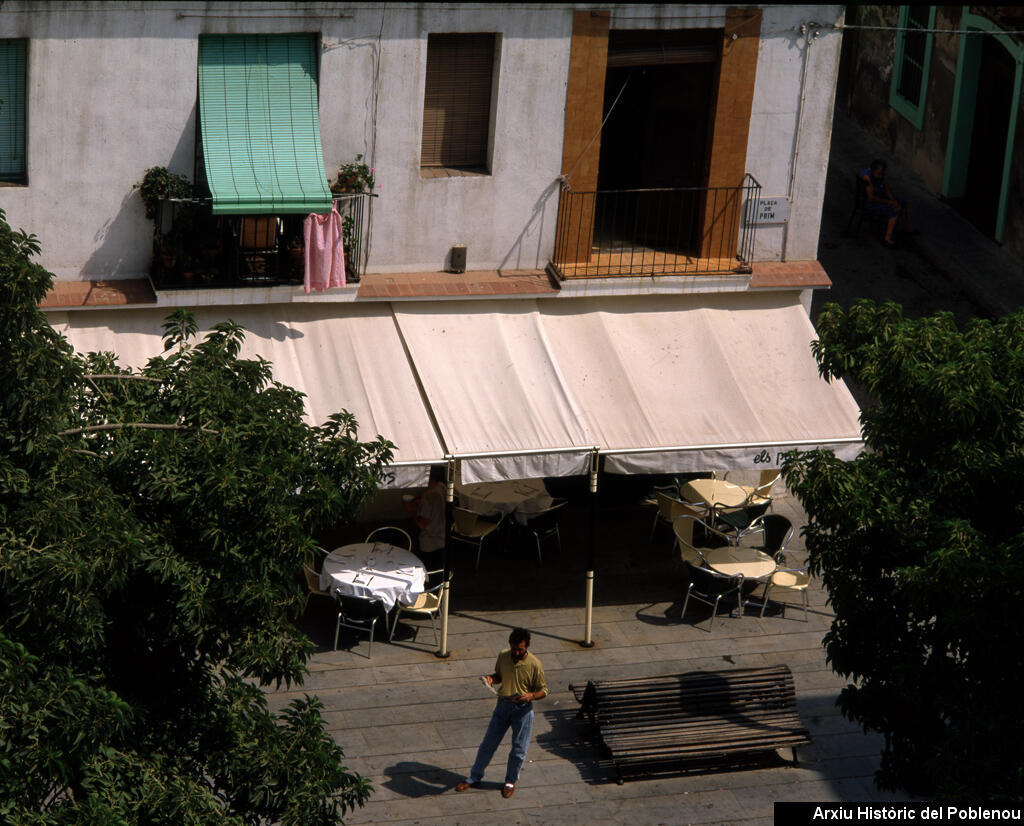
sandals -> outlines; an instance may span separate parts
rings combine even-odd
[[[510,798],[514,793],[515,789],[515,785],[510,783],[505,783],[502,789],[501,793],[503,798]]]

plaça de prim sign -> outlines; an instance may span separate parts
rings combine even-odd
[[[748,203],[747,213],[747,223],[757,225],[786,223],[789,219],[791,202],[788,197],[774,197],[768,198],[751,199]]]

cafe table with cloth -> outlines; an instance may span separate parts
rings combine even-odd
[[[542,479],[505,480],[494,482],[482,482],[456,486],[460,506],[485,516],[499,514],[504,517],[515,513],[517,521],[524,522],[529,515],[549,509],[554,501],[547,490]]]
[[[413,553],[402,548],[381,542],[365,542],[342,546],[331,551],[325,559],[320,575],[320,586],[322,590],[364,598],[381,600],[386,610],[391,611],[396,604],[409,605],[415,602],[417,596],[425,590],[426,567]]]

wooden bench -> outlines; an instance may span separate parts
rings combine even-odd
[[[796,747],[810,743],[810,736],[797,715],[792,674],[786,665],[772,667],[689,673],[656,677],[589,682],[582,689],[569,685],[581,705],[579,717],[588,716],[615,765],[620,785],[623,781],[622,767],[648,768],[661,764],[791,748],[794,766],[797,760]]]

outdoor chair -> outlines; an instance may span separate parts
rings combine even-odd
[[[713,511],[713,520],[715,525],[721,529],[741,533],[747,531],[753,522],[767,511],[770,500],[766,500],[759,504],[745,504],[737,507],[727,508],[723,507],[717,508]]]
[[[543,541],[553,537],[557,545],[558,552],[561,553],[559,526],[559,521],[564,512],[567,502],[563,500],[549,508],[534,514],[530,514],[527,521],[523,527],[526,532],[532,535],[535,541],[538,559],[538,564],[543,566],[541,545]]]
[[[747,492],[749,504],[756,505],[767,503],[770,507],[772,498],[771,495],[771,489],[781,477],[781,471],[777,470],[761,471],[759,481],[756,486],[740,486]]]
[[[280,242],[280,220],[274,215],[244,215],[233,226],[236,242],[236,269],[238,277],[243,280],[263,280],[272,281],[277,279]]]
[[[659,523],[667,525],[671,528],[679,516],[686,515],[698,518],[704,514],[703,506],[699,503],[690,503],[668,493],[664,490],[656,489],[654,498],[657,508],[655,513],[649,538],[649,544],[653,543],[656,531]]]
[[[375,542],[382,542],[411,551],[412,547],[412,540],[409,534],[403,529],[393,526],[384,526],[375,529],[369,533],[365,540],[366,543]]]
[[[310,596],[314,596],[332,598],[332,593],[328,590],[322,590],[320,587],[320,575],[308,565],[302,565],[307,590]]]
[[[781,568],[776,570],[766,583],[761,610],[762,618],[769,599],[769,594],[774,589],[797,591],[802,595],[803,621],[807,622],[808,602],[807,590],[810,582],[808,566],[806,565],[800,568],[793,569]]]
[[[720,602],[725,598],[735,594],[737,610],[741,610],[742,598],[740,591],[742,577],[726,576],[695,562],[686,562],[689,573],[689,579],[680,618],[685,621],[686,612],[691,598],[712,607],[711,621],[708,628],[710,633]]]
[[[729,538],[723,533],[708,525],[699,518],[688,514],[681,514],[673,523],[673,531],[676,537],[676,544],[679,550],[681,560],[685,563],[692,564],[706,565],[704,551],[709,550],[713,547],[728,544]],[[716,542],[718,545],[699,545],[697,541],[706,542]]]
[[[365,631],[369,633],[368,659],[372,657],[372,645],[376,622],[383,616],[387,627],[386,613],[381,600],[357,597],[344,594],[337,594],[338,612],[334,646],[337,651],[340,628],[344,627],[351,630]]]
[[[441,608],[441,592],[443,581],[435,586],[426,590],[418,595],[416,601],[411,605],[397,605],[389,636],[389,641],[392,641],[399,618],[403,614],[415,614],[421,616],[425,615],[430,617],[436,645],[438,642],[436,620]],[[443,568],[427,572],[427,576],[443,573]]]
[[[498,529],[501,520],[487,517],[465,508],[452,507],[453,521],[451,536],[452,540],[466,543],[477,547],[476,568],[479,568],[480,556],[484,540]]]
[[[794,526],[788,518],[779,514],[764,514],[753,521],[743,533],[744,537],[758,532],[762,533],[762,541],[759,547],[770,555],[780,559],[795,531]]]

